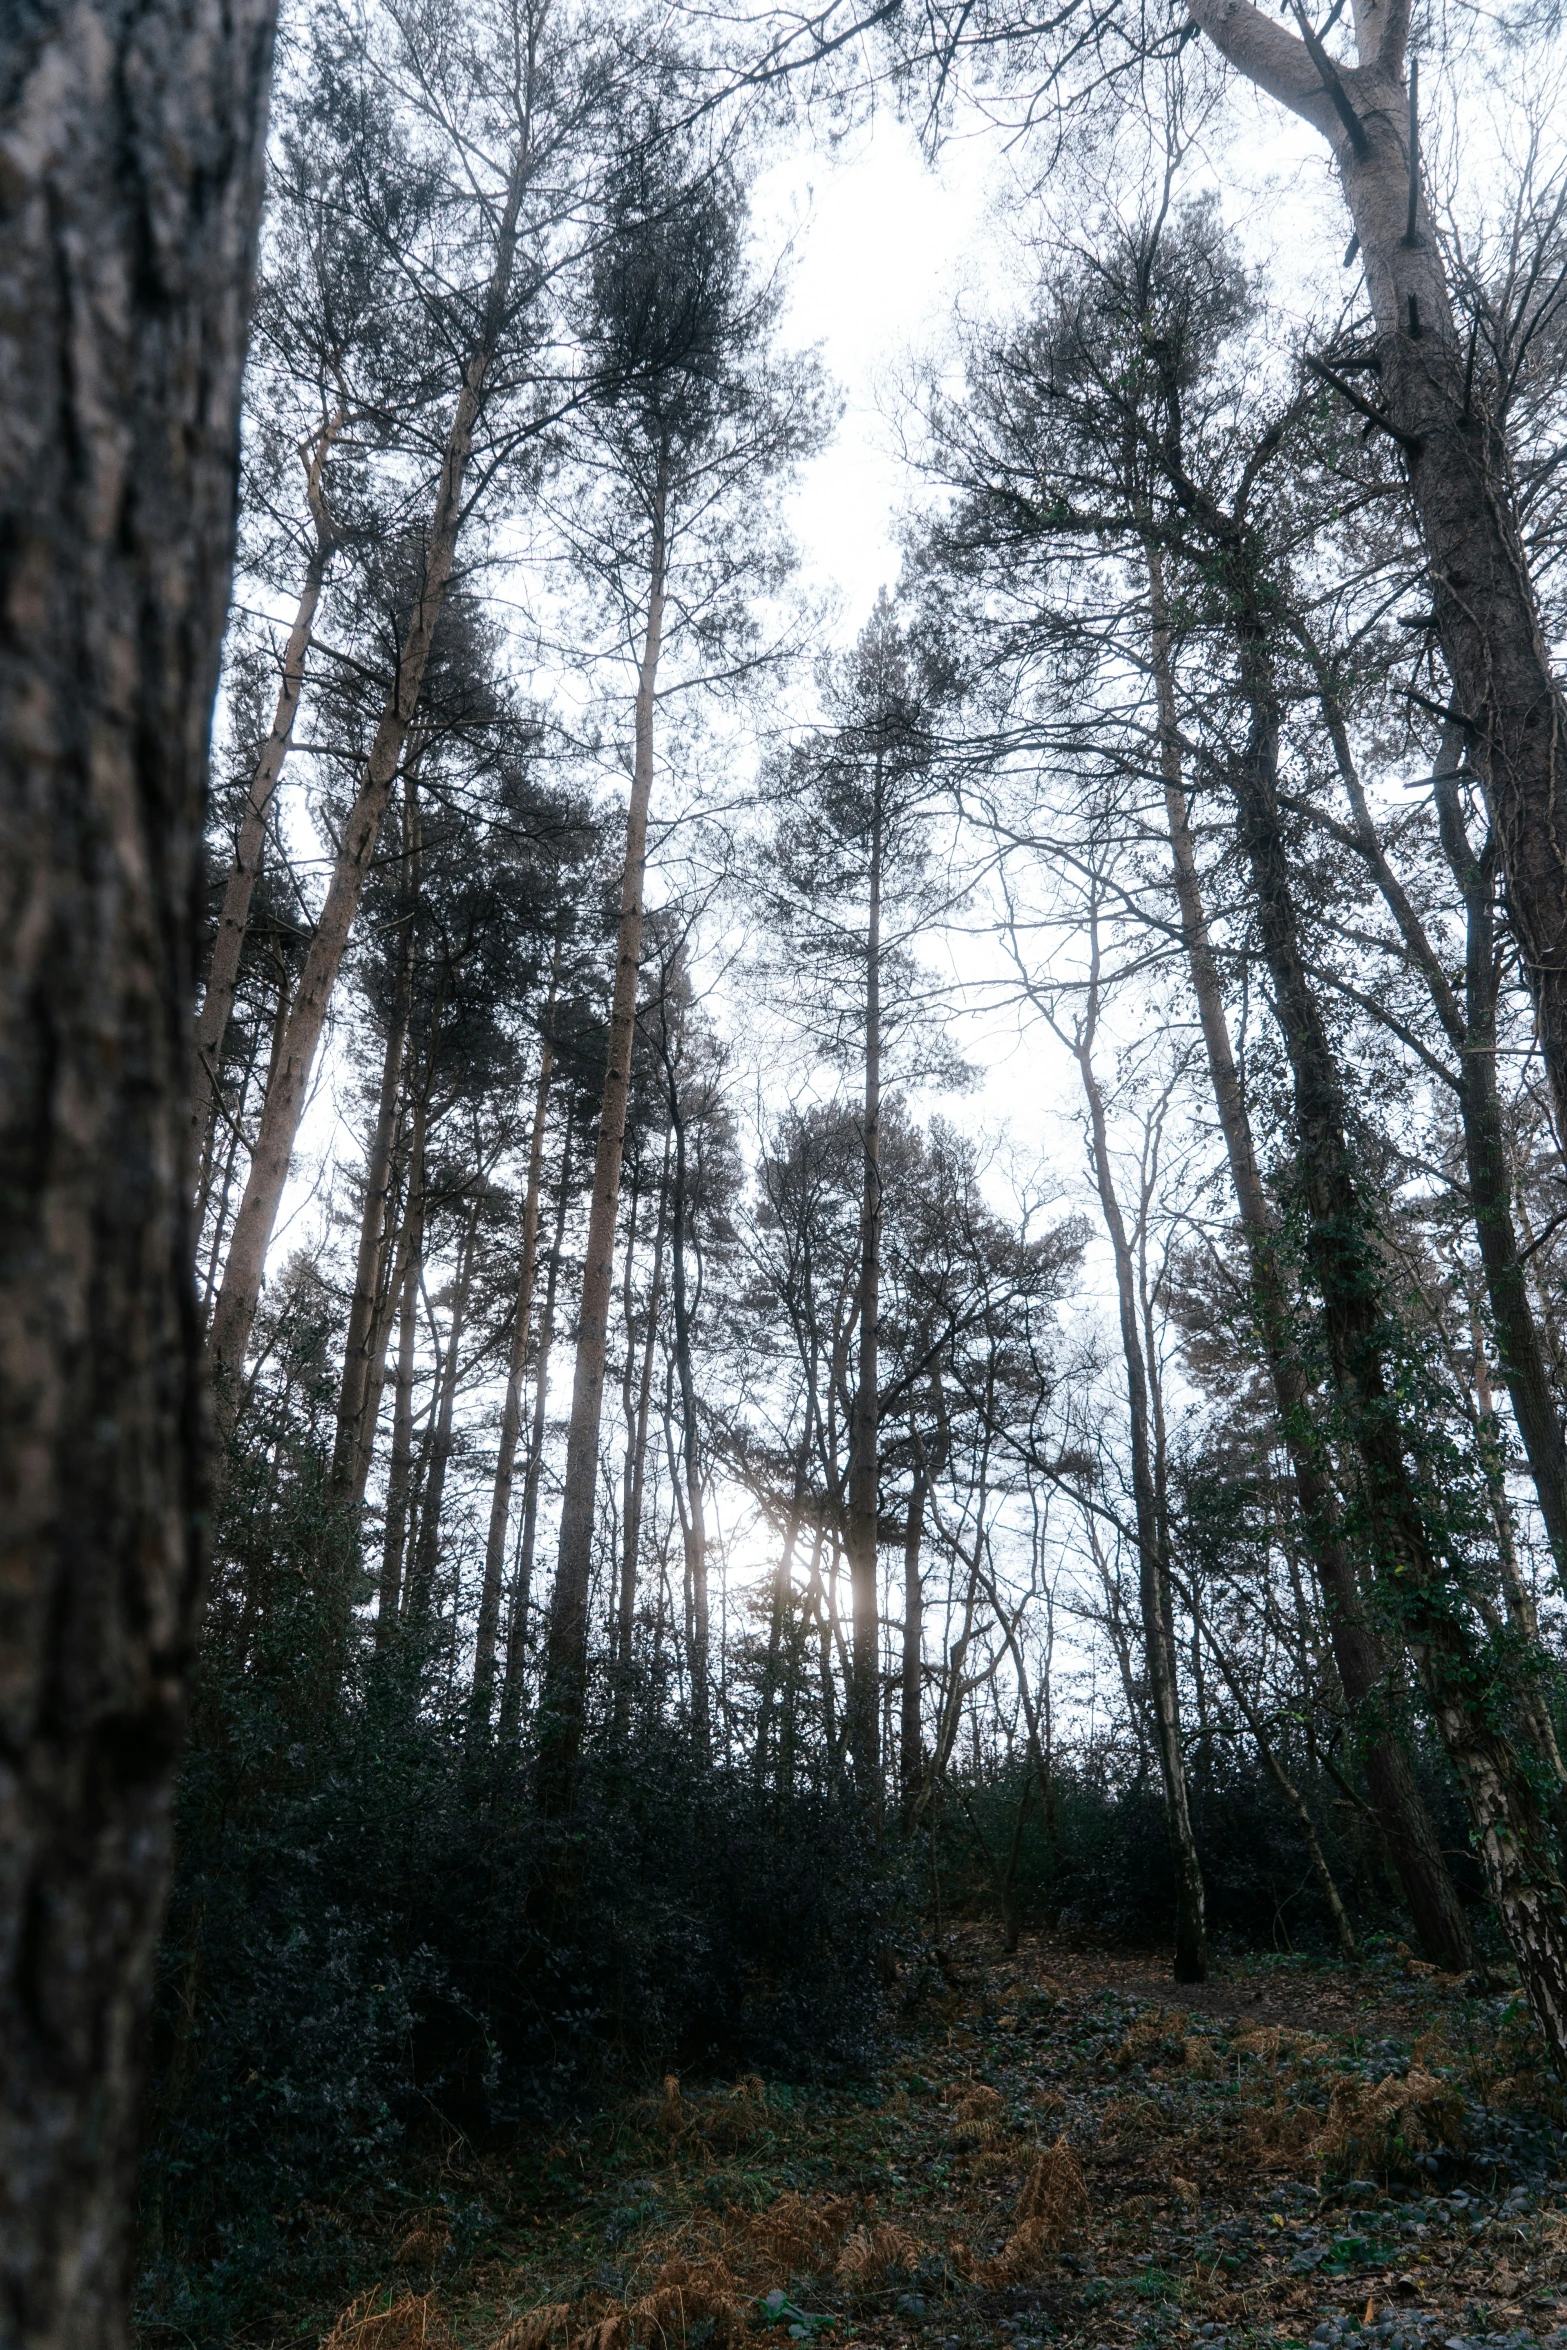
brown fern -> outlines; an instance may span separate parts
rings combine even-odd
[[[546,2346],[556,2342],[565,2345],[570,2343],[570,2304],[561,2303],[541,2306],[524,2314],[487,2346],[487,2350],[546,2350]]]
[[[813,2268],[839,2243],[851,2208],[846,2199],[833,2197],[809,2202],[792,2190],[779,2197],[765,2210],[742,2223],[752,2245],[777,2271],[785,2276]]]
[[[840,2282],[861,2286],[895,2268],[914,2270],[920,2259],[920,2246],[907,2231],[890,2222],[877,2222],[870,2226],[859,2225],[849,2237],[836,2264],[835,2273]]]
[[[1003,2124],[1004,2101],[999,2092],[992,2087],[978,2086],[967,2091],[958,2101],[954,2110],[953,2135],[960,2143],[971,2146],[986,2146],[999,2134]]]
[[[322,2350],[449,2350],[451,2336],[430,2294],[401,2296],[383,2304],[383,2289],[376,2289],[357,2298],[340,2314],[323,2341]]]
[[[1082,2171],[1064,2136],[1036,2155],[1020,2197],[1012,2230],[1000,2253],[979,2271],[981,2282],[993,2287],[1017,2283],[1034,2270],[1045,2255],[1057,2249],[1070,2231],[1088,2216],[1089,2199]]]
[[[1436,2143],[1452,2146],[1460,2142],[1464,2101],[1456,2088],[1417,2066],[1404,2077],[1390,2076],[1375,2085],[1351,2079],[1334,2083],[1326,2125],[1310,2149],[1321,2173],[1398,2172],[1413,2166],[1413,2158]]]
[[[442,2212],[416,2214],[393,2252],[394,2263],[400,2268],[433,2270],[450,2244],[450,2226]]]

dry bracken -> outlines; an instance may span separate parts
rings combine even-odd
[[[691,2108],[682,2097],[680,2077],[671,2072],[665,2076],[662,2083],[662,2093],[655,2117],[656,2125],[663,2134],[673,2142],[689,2134],[693,2126]]]
[[[999,2092],[989,2086],[979,2086],[965,2092],[958,2100],[954,2112],[953,2135],[961,2143],[977,2147],[990,2143],[1001,2131],[1004,2102]]]
[[[1211,2040],[1198,2035],[1188,2034],[1182,2043],[1182,2059],[1185,2069],[1196,2078],[1214,2078],[1224,2071],[1224,2059],[1220,2051]]]
[[[341,2313],[324,2339],[321,2350],[445,2350],[451,2339],[441,2314],[433,2305],[433,2295],[408,2295],[388,2300],[379,2288],[357,2298]]]
[[[846,2199],[836,2197],[807,2200],[791,2190],[745,2223],[745,2230],[756,2250],[782,2275],[805,2271],[821,2263],[841,2239],[850,2208]]]
[[[394,2250],[394,2262],[399,2268],[433,2269],[450,2245],[450,2229],[444,2215],[438,2212],[415,2215]]]
[[[1460,2142],[1464,2102],[1456,2089],[1421,2067],[1413,2067],[1406,2077],[1390,2076],[1374,2085],[1357,2079],[1340,2080],[1333,2086],[1327,2123],[1311,2148],[1321,2174],[1392,2173],[1409,2167],[1414,2157],[1437,2144],[1453,2146]]]
[[[845,2243],[834,2272],[840,2281],[862,2286],[882,2277],[893,2268],[913,2270],[920,2260],[920,2246],[907,2231],[889,2221],[857,2226]]]
[[[731,2147],[746,2144],[767,2127],[768,2119],[765,2088],[759,2076],[752,2074],[745,2077],[725,2096],[706,2103],[696,2114],[696,2128],[707,2142],[716,2147]]]
[[[1235,2044],[1238,2050],[1272,2063],[1285,2059],[1306,2060],[1317,2058],[1328,2052],[1330,2043],[1314,2034],[1277,2026],[1256,2027],[1238,2035]]]
[[[1162,2058],[1174,2058],[1181,2049],[1183,2036],[1179,2028],[1179,2021],[1162,2009],[1156,2009],[1139,2016],[1128,2029],[1114,2056],[1114,2064],[1123,2069],[1135,2063],[1146,2063]]]
[[[525,2313],[487,2346],[487,2350],[549,2350],[550,2345],[570,2343],[571,2306],[565,2302],[542,2306]]]
[[[980,2271],[982,2282],[993,2287],[1019,2283],[1088,2216],[1089,2199],[1081,2168],[1064,2136],[1036,2155],[1018,2203],[1012,2230],[1000,2253]]]

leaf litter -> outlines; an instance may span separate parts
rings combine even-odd
[[[911,2008],[876,2080],[832,2089],[743,2080],[694,2088],[677,2075],[529,2157],[446,2158],[450,2194],[470,2216],[456,2249],[439,2202],[399,2213],[388,2228],[387,2283],[318,2325],[291,2321],[283,2340],[345,2350],[760,2350],[820,2342],[838,2350],[1187,2350],[1567,2350],[1567,2110],[1516,1992],[1440,1976],[1399,1950],[1356,1970],[1299,1960],[1238,1961],[1205,1986],[1173,1987],[1148,1958],[1076,1952],[1043,1936],[1001,1959],[990,1931],[959,1930],[942,1953],[943,1996]],[[418,2267],[433,2280],[421,2295],[399,2280]]]

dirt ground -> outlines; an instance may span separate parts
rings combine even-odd
[[[290,2323],[286,2338],[337,2349],[625,2350],[673,2344],[928,2350],[1159,2345],[1235,2350],[1250,2341],[1370,2350],[1567,2350],[1567,2112],[1516,1993],[1495,1978],[1458,1983],[1393,1952],[1357,1970],[1296,1959],[1233,1960],[1208,1984],[1179,1988],[1149,1955],[1092,1955],[1040,1937],[1005,1957],[993,1929],[955,1932],[940,1962],[903,1984],[906,2011],[876,2078],[850,2089],[680,2082],[504,2163],[451,2153],[438,2201],[395,2220],[382,2287],[324,2326]]]

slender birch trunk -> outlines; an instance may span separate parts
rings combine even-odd
[[[623,1491],[621,1572],[617,1611],[615,1720],[618,1735],[623,1737],[628,1726],[638,1568],[644,1500],[648,1431],[668,1221],[670,1157],[669,1135],[666,1131],[647,1310],[635,1396],[627,1417],[628,1446]],[[631,1342],[632,1322],[628,1303],[627,1320],[628,1369],[635,1356]]]
[[[423,687],[425,670],[451,578],[465,506],[464,491],[472,449],[504,328],[516,258],[519,216],[532,156],[525,138],[513,160],[479,340],[470,354],[446,444],[427,536],[419,589],[401,641],[396,669],[356,797],[342,829],[335,864],[295,998],[282,1064],[269,1091],[211,1327],[209,1351],[219,1424],[231,1428],[265,1263],[332,994]]]
[[[878,752],[874,779],[869,867],[864,1014],[865,1024],[862,1119],[863,1182],[860,1215],[860,1259],[856,1316],[858,1340],[857,1373],[851,1428],[846,1544],[849,1556],[853,1618],[853,1647],[846,1727],[851,1757],[863,1798],[880,1804],[879,1673],[880,1604],[878,1530],[879,1478],[879,1329],[882,1216],[880,1148],[881,1090],[881,925],[884,839],[883,760]]]
[[[1518,1693],[1521,1712],[1535,1747],[1560,1787],[1567,1786],[1567,1767],[1562,1756],[1549,1703],[1550,1669],[1541,1641],[1536,1605],[1518,1561],[1511,1505],[1506,1482],[1506,1462],[1480,1315],[1471,1299],[1470,1329],[1475,1395],[1478,1408],[1477,1436],[1495,1531],[1506,1620],[1518,1650]]]
[[[418,1534],[406,1614],[414,1628],[422,1629],[433,1605],[440,1552],[440,1536],[446,1477],[452,1450],[455,1401],[459,1376],[461,1342],[465,1334],[472,1285],[481,1203],[476,1199],[471,1207],[459,1251],[448,1337],[432,1407],[424,1486],[421,1498]]]
[[[316,612],[337,541],[321,482],[325,464],[348,419],[342,401],[299,450],[305,469],[307,502],[314,534],[293,622],[284,648],[272,725],[254,766],[215,934],[201,1008],[196,1020],[191,1122],[195,1146],[200,1151],[211,1120],[254,891],[263,863],[268,815],[290,748]]]
[[[413,1466],[413,1397],[419,1292],[423,1276],[425,1189],[423,1102],[416,1106],[409,1157],[408,1198],[404,1219],[403,1260],[399,1314],[399,1339],[391,1451],[388,1469],[376,1642],[378,1649],[387,1647],[399,1619]]]
[[[387,1234],[388,1270],[381,1284],[369,1342],[367,1384],[352,1466],[352,1480],[345,1499],[356,1518],[363,1508],[385,1388],[387,1353],[393,1329],[397,1321],[410,1248],[406,1200],[400,1226]]]
[[[681,1437],[678,1459],[670,1464],[684,1488],[685,1504],[681,1519],[688,1587],[691,1598],[691,1713],[693,1744],[699,1757],[706,1759],[710,1749],[709,1605],[705,1519],[692,1348],[693,1309],[688,1286],[686,1246],[690,1216],[686,1128],[673,1067],[669,1069],[670,1128],[674,1145],[670,1232],[675,1369],[680,1393]]]
[[[923,1661],[923,1589],[921,1558],[926,1492],[925,1462],[922,1449],[916,1444],[915,1468],[907,1508],[904,1548],[904,1613],[900,1686],[900,1775],[906,1812],[912,1792],[919,1783],[923,1762],[922,1729]]]
[[[488,1729],[495,1673],[506,1546],[536,1269],[540,1195],[546,1117],[553,1069],[551,1025],[560,963],[557,951],[541,1034],[540,1069],[536,1093],[526,1181],[518,1284],[486,1546],[484,1572],[476,1634],[472,1703],[475,1720]]]
[[[1358,1575],[1342,1533],[1340,1509],[1312,1415],[1308,1379],[1292,1336],[1289,1300],[1278,1236],[1257,1163],[1248,1107],[1236,1062],[1202,895],[1183,779],[1164,574],[1160,551],[1151,543],[1145,548],[1149,576],[1152,660],[1158,708],[1161,773],[1178,908],[1211,1084],[1247,1251],[1252,1301],[1299,1502],[1305,1539],[1322,1594],[1340,1684],[1358,1738],[1372,1803],[1422,1946],[1435,1964],[1459,1972],[1474,1962],[1470,1930],[1404,1745],[1387,1719],[1390,1695],[1385,1654],[1368,1620]]]
[[[1176,1886],[1175,1980],[1200,1982],[1208,1973],[1202,1872],[1191,1825],[1181,1733],[1178,1685],[1171,1622],[1168,1559],[1162,1534],[1150,1440],[1149,1384],[1141,1337],[1135,1266],[1113,1177],[1104,1100],[1092,1057],[1097,1016],[1098,950],[1097,916],[1091,915],[1091,977],[1084,1019],[1073,1041],[1089,1112],[1092,1165],[1115,1266],[1120,1324],[1129,1400],[1133,1493],[1139,1560],[1139,1588],[1146,1668]]]
[[[372,1388],[379,1400],[379,1386],[374,1375],[384,1350],[385,1322],[381,1313],[394,1237],[394,1172],[405,1053],[412,1012],[416,917],[418,830],[415,782],[411,768],[405,778],[401,931],[375,1121],[368,1151],[355,1281],[348,1322],[331,1473],[333,1490],[357,1503],[362,1498],[373,1440],[374,1418],[369,1408]]]
[[[217,1106],[228,1132],[221,1167],[214,1167],[217,1120],[215,1116],[200,1174],[193,1231],[198,1240],[204,1235],[209,1211],[212,1217],[212,1231],[201,1276],[200,1311],[205,1324],[219,1276],[233,1196],[235,1176],[243,1136],[242,1121],[254,1081],[259,1050],[260,1022],[252,1025],[246,1063],[240,1074],[235,1117],[230,1118]],[[279,1002],[284,1018],[289,994],[286,973],[281,977]],[[272,1042],[275,1053],[278,1029],[274,1026]],[[215,1182],[217,1196],[214,1210],[212,1196]]]
[[[571,1186],[574,1105],[568,1097],[552,1243],[546,1270],[545,1294],[536,1353],[534,1402],[516,1565],[509,1607],[500,1717],[501,1744],[514,1744],[520,1721],[532,1576],[545,1445],[549,1375],[565,1226]]]
[[[642,933],[648,810],[652,779],[656,680],[662,639],[665,593],[667,464],[661,464],[653,505],[648,601],[635,707],[635,742],[612,1007],[581,1301],[556,1575],[548,1628],[541,1714],[541,1791],[554,1808],[568,1807],[583,1730],[587,1675],[588,1600],[616,1219],[629,1087]]]
[[[773,1716],[777,1703],[781,1656],[792,1588],[792,1571],[805,1505],[807,1448],[804,1438],[795,1453],[794,1476],[778,1566],[772,1578],[768,1620],[768,1643],[763,1668],[753,1766],[757,1786],[765,1785]]]
[[[634,1446],[639,1365],[646,1350],[637,1337],[636,1294],[636,1264],[639,1218],[642,1200],[642,1161],[639,1153],[633,1163],[627,1203],[621,1286],[621,1315],[624,1343],[621,1371],[621,1412],[624,1434],[619,1520],[619,1561],[616,1596],[612,1608],[614,1630],[613,1645],[614,1723],[618,1740],[629,1717],[629,1692],[622,1679],[630,1660],[630,1629],[621,1603],[625,1596],[628,1524],[635,1471]],[[631,1574],[633,1606],[636,1574],[633,1560]]]
[[[759,1784],[764,1780],[772,1713],[776,1702],[781,1644],[790,1612],[793,1561],[806,1506],[810,1458],[818,1431],[818,1343],[814,1326],[806,1321],[804,1347],[805,1383],[800,1440],[795,1452],[793,1483],[785,1539],[774,1583],[756,1745],[756,1771]],[[807,1240],[802,1247],[800,1295],[809,1302],[812,1294],[811,1251]],[[821,1547],[821,1517],[818,1513],[814,1557],[818,1561]]]

